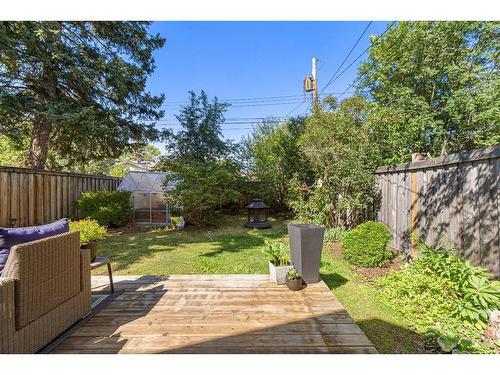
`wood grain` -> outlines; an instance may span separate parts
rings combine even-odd
[[[394,237],[390,245],[397,249],[403,250],[402,234],[411,228],[411,232],[427,243],[434,246],[442,244],[455,246],[460,252],[463,258],[490,271],[496,278],[500,278],[500,222],[498,188],[500,180],[500,145],[481,150],[474,150],[413,163],[382,167],[375,172],[381,198],[380,209],[375,215],[390,228]],[[417,246],[412,249],[412,255],[417,256]]]
[[[104,176],[94,176],[66,173],[60,173],[18,168],[0,167],[0,227],[10,227],[11,219],[16,219],[16,226],[27,226],[44,224],[65,217],[76,215],[75,202],[80,192],[92,189],[103,189],[116,190],[121,179]],[[84,178],[90,182],[85,189],[77,190]]]
[[[146,276],[117,276],[114,287],[122,293],[54,349],[52,353],[192,353],[317,353],[376,353],[376,350],[347,312],[323,282],[312,284],[297,292],[293,292],[268,280],[268,275],[175,275],[166,277]],[[99,276],[92,279],[93,291],[102,291],[106,280]]]

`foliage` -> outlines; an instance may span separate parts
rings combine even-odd
[[[329,227],[341,226],[352,227],[368,217],[368,209],[374,203],[375,183],[373,171],[377,164],[377,146],[370,141],[368,130],[364,125],[368,103],[361,98],[355,97],[343,101],[336,110],[330,111],[319,109],[306,122],[306,128],[300,139],[300,146],[310,164],[317,180],[310,186],[298,176],[290,181],[289,203],[299,219],[303,221],[323,224]]]
[[[131,220],[132,212],[130,205],[130,192],[122,191],[89,191],[81,193],[76,202],[76,207],[79,211],[79,216],[85,218],[89,218],[97,221],[100,225],[109,226],[122,226],[127,224]]]
[[[328,243],[338,242],[342,241],[343,237],[347,232],[347,229],[341,226],[336,227],[328,228],[325,231],[324,238],[324,242],[330,242]]]
[[[24,166],[23,162],[24,154],[24,149],[15,144],[7,137],[3,135],[0,135],[0,166],[19,167]]]
[[[448,249],[441,247],[437,249],[424,244],[420,244],[420,256],[414,261],[413,266],[418,272],[435,275],[448,280],[454,285],[455,292],[459,300],[457,307],[454,314],[463,321],[476,325],[479,329],[484,329],[491,313],[494,310],[500,309],[500,282],[489,280],[489,274],[484,268],[472,266],[469,261],[464,261],[457,255],[453,249]]]
[[[365,97],[377,103],[369,117],[372,139],[381,146],[385,164],[410,161],[412,152],[426,152],[433,156],[500,144],[499,120],[500,116],[500,76],[497,68],[499,60],[498,45],[500,22],[448,22],[400,22],[377,41],[373,37],[368,59],[359,67],[359,88]]]
[[[215,210],[238,201],[242,183],[239,165],[231,158],[232,144],[223,140],[221,133],[221,124],[224,120],[224,115],[227,105],[219,102],[216,97],[210,103],[203,90],[198,98],[194,92],[190,92],[190,101],[188,105],[183,107],[178,117],[183,129],[175,135],[171,130],[165,132],[167,156],[162,158],[159,169],[169,172],[164,184],[164,194],[169,205],[183,208],[183,212],[187,223],[197,226],[205,226],[209,224]]]
[[[288,194],[289,182],[296,175],[302,180],[310,180],[312,172],[305,157],[298,144],[299,138],[304,131],[305,123],[305,118],[296,118],[279,123],[264,121],[256,126],[252,133],[244,142],[245,153],[249,161],[248,170],[249,178],[257,181],[263,191],[255,191],[253,195],[262,197],[271,207],[281,211],[288,208],[286,199]]]
[[[164,113],[159,109],[163,101],[163,96],[155,96],[145,90],[147,77],[153,73],[155,68],[153,52],[163,46],[165,39],[148,33],[149,22],[44,22],[0,22],[0,124],[0,132],[13,140],[18,140],[23,136],[29,139],[29,148],[25,165],[43,169],[49,156],[63,167],[85,164],[90,161],[117,157],[124,152],[142,146],[146,141],[155,139],[157,135],[153,121],[160,119]],[[22,122],[28,123],[21,130],[18,125]]]
[[[341,242],[344,256],[346,260],[355,265],[367,267],[383,266],[394,254],[387,247],[392,237],[389,229],[384,223],[369,221],[359,225],[354,229],[347,232],[343,237]]]
[[[417,332],[424,333],[435,327],[441,327],[449,325],[455,325],[456,323],[453,317],[453,312],[457,307],[453,285],[450,281],[423,273],[415,272],[410,266],[402,270],[390,272],[387,276],[377,280],[378,285],[383,288],[383,294],[398,311],[404,316]]]
[[[171,129],[165,130],[163,134],[166,144],[166,148],[168,155],[168,159],[172,159],[184,162],[192,161],[201,162],[217,160],[228,156],[232,149],[231,143],[223,140],[222,137],[221,125],[224,121],[224,114],[230,104],[218,102],[217,96],[210,102],[203,89],[198,97],[193,91],[189,91],[189,104],[181,107],[181,111],[176,117],[183,129],[175,134]]]
[[[92,242],[100,241],[106,237],[106,228],[100,225],[96,220],[90,219],[82,219],[84,220],[72,221],[69,222],[70,231],[76,231],[80,232],[80,242],[82,245]]]
[[[276,266],[279,267],[285,266],[289,264],[289,257],[290,259],[288,245],[282,240],[266,240],[265,244],[263,248],[263,252],[267,259]]]
[[[301,277],[301,276],[297,270],[293,266],[287,273],[287,275],[286,275],[289,280],[293,280],[300,279]]]
[[[469,262],[463,261],[450,249],[440,248],[436,249],[421,243],[419,256],[415,260],[399,271],[393,271],[376,282],[382,288],[381,293],[390,304],[405,317],[416,331],[424,334],[435,340],[442,351],[458,353],[471,352],[490,352],[496,350],[491,346],[481,341],[486,323],[492,310],[500,308],[500,287],[498,281],[489,280],[488,275],[483,269],[471,266]]]
[[[164,182],[164,193],[167,203],[171,206],[182,207],[184,215],[187,223],[197,226],[205,226],[210,224],[215,210],[224,206],[238,201],[239,195],[239,188],[241,184],[241,178],[239,172],[239,166],[231,160],[211,160],[211,161],[199,162],[193,161],[184,163],[180,162],[170,163],[170,172],[167,176]]]
[[[117,159],[112,160],[109,162],[109,166],[106,171],[110,176],[118,177],[122,178],[126,176],[129,171],[126,164],[127,162],[142,163],[146,162],[150,165],[150,169],[154,169],[154,168],[159,161],[161,154],[159,149],[152,145],[146,145],[136,150],[132,151],[124,154]]]

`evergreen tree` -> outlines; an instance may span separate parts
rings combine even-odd
[[[152,53],[163,46],[165,40],[158,35],[149,35],[148,30],[149,22],[0,22],[0,132],[14,141],[27,137],[30,141],[25,165],[34,168],[45,168],[49,154],[69,165],[81,165],[90,161],[117,157],[124,152],[140,147],[157,137],[157,132],[151,122],[160,119],[164,113],[159,109],[164,98],[145,91],[146,79],[156,69]],[[16,125],[22,122],[30,125],[21,129]]]

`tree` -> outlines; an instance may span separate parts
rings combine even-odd
[[[0,135],[0,166],[15,167],[23,167],[23,149],[20,149],[8,138],[6,136]]]
[[[176,116],[183,129],[175,134],[171,129],[164,132],[167,154],[160,163],[160,169],[169,172],[164,184],[166,201],[171,205],[177,207],[182,207],[186,222],[198,226],[204,226],[210,223],[211,215],[217,208],[236,202],[239,197],[239,189],[241,185],[240,165],[234,161],[233,145],[222,138],[221,124],[224,120],[224,113],[228,105],[220,102],[215,98],[210,102],[203,90],[198,98],[191,90],[189,104],[181,109],[180,114]]]
[[[309,185],[298,176],[291,180],[291,185],[289,191],[289,203],[300,220],[319,223],[332,227],[337,226],[353,227],[367,217],[367,213],[374,201],[375,189],[375,180],[373,171],[379,162],[378,157],[378,148],[370,139],[369,130],[366,126],[366,119],[370,104],[361,97],[354,97],[345,100],[334,110],[324,110],[320,107],[306,122],[305,130],[299,141],[300,146],[315,174],[315,182]]]
[[[206,226],[211,224],[212,213],[217,209],[237,202],[240,195],[241,177],[238,164],[230,160],[226,159],[224,160],[193,161],[186,163],[177,163],[171,164],[171,169],[164,183],[166,201],[172,207],[181,207],[187,223],[200,227]]]
[[[371,126],[378,139],[383,145],[385,162],[401,162],[410,160],[411,152],[427,152],[433,156],[470,149],[490,146],[500,143],[500,77],[498,73],[499,52],[498,45],[500,22],[401,22],[373,44],[368,58],[359,69],[359,90],[367,98],[377,103],[371,115],[373,120]]]
[[[296,175],[302,180],[309,180],[312,174],[307,161],[297,142],[304,131],[305,118],[294,118],[278,124],[264,121],[258,125],[251,135],[245,141],[245,146],[251,161],[249,168],[250,172],[250,179],[256,181],[261,191],[254,192],[260,193],[267,203],[279,210],[284,210],[288,208],[286,200],[288,194],[289,182]]]
[[[163,46],[165,40],[158,35],[149,35],[148,30],[149,22],[1,22],[0,27],[0,131],[13,140],[19,139],[18,123],[25,122],[30,124],[24,131],[24,136],[30,138],[26,164],[30,167],[44,169],[50,153],[55,154],[54,158],[65,162],[66,166],[83,165],[90,161],[117,157],[124,152],[143,146],[148,140],[156,139],[157,133],[152,122],[163,117],[163,112],[159,110],[164,98],[145,91],[146,79],[155,69],[152,53]]]
[[[231,151],[231,144],[222,139],[222,134],[221,125],[224,121],[224,114],[229,104],[219,102],[216,96],[211,103],[203,89],[198,97],[193,91],[189,91],[189,104],[182,107],[180,113],[176,117],[183,129],[176,133],[169,129],[165,131],[163,135],[166,142],[166,148],[169,158],[186,161],[203,161],[220,159],[228,155]]]

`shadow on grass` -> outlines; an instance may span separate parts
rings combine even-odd
[[[198,229],[189,227],[184,230],[178,231],[152,229],[146,232],[142,231],[109,236],[102,242],[101,253],[109,257],[113,263],[113,267],[115,271],[125,270],[132,265],[140,263],[146,258],[150,258],[157,253],[171,252],[185,246],[188,252],[191,245],[200,247],[206,245],[207,250],[199,254],[200,257],[213,258],[226,253],[232,254],[243,253],[249,249],[263,246],[266,239],[274,239],[283,236],[286,232],[286,227],[282,220],[274,220],[272,228],[263,230],[249,229],[243,227],[245,220],[243,216],[238,217],[222,215],[219,219],[220,228]]]
[[[320,276],[322,280],[323,280],[330,290],[337,288],[347,283],[349,280],[337,273],[324,273],[320,272]]]
[[[356,322],[364,333],[381,354],[423,354],[427,353],[424,345],[425,341],[425,337],[424,336],[406,328],[378,319],[371,319],[367,320],[360,320]]]

